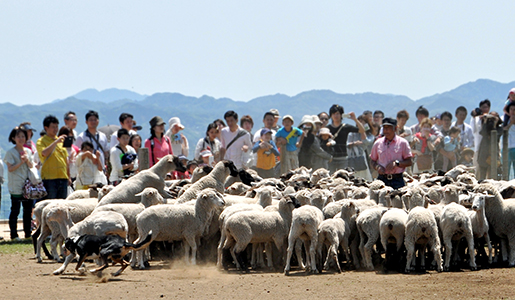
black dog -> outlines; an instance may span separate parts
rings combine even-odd
[[[90,270],[91,273],[95,273],[108,267],[108,259],[112,259],[113,265],[119,262],[122,266],[122,268],[111,275],[116,276],[120,275],[129,264],[122,258],[131,250],[139,250],[146,247],[150,244],[152,232],[147,236],[144,240],[137,244],[133,244],[126,242],[126,240],[118,235],[97,236],[93,235],[83,235],[77,238],[67,238],[65,242],[65,250],[79,255],[79,260],[75,269],[78,271],[81,266],[87,258],[101,258],[103,265],[96,269]]]

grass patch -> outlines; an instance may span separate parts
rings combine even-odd
[[[1,241],[0,244],[0,254],[14,254],[18,253],[23,254],[29,254],[33,253],[33,249],[32,240],[30,239],[24,239],[26,240],[18,241],[10,241],[12,240],[5,241]]]

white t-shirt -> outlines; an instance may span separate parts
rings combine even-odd
[[[118,144],[118,135],[117,137],[118,131],[116,131],[111,135],[109,145],[109,151]],[[131,136],[135,134],[137,134],[137,132],[131,129],[129,132],[130,137]]]
[[[236,168],[242,168],[244,165],[242,154],[243,154],[242,148],[245,144],[249,148],[248,152],[252,150],[252,143],[250,139],[250,135],[243,129],[238,126],[238,130],[231,132],[229,127],[226,127],[221,130],[221,139],[222,145],[226,150],[225,154],[224,159],[230,160],[235,164]],[[227,145],[235,138],[240,131],[244,131],[246,133],[233,142],[231,146],[227,149]]]
[[[92,143],[95,151],[97,150],[100,152],[100,156],[101,160],[103,166],[105,166],[105,157],[109,152],[108,144],[106,135],[104,133],[97,131],[96,135],[95,136],[99,143],[98,145],[94,140],[95,139],[90,138],[88,134],[87,135],[85,130],[79,134],[76,139],[75,144],[81,150],[81,146],[84,141],[87,141]]]
[[[111,149],[110,154],[110,160],[112,169],[110,175],[109,180],[112,182],[118,181],[122,179],[124,175],[123,168],[121,161],[121,159],[124,154],[121,149],[115,146]],[[129,145],[127,145],[125,154],[137,154],[134,148]],[[134,166],[132,170],[134,171],[138,169],[138,160],[137,157],[134,161]]]

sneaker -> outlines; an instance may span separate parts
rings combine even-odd
[[[15,238],[10,240],[14,241],[18,242],[23,240],[19,237],[15,237]]]

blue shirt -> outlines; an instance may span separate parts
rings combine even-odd
[[[289,134],[293,131],[294,132],[292,136],[288,139],[287,138],[286,150],[290,152],[296,151],[297,149],[296,144],[299,136],[303,134],[302,130],[296,127],[292,127],[291,131],[288,132],[284,127],[281,127],[277,132],[275,136],[277,137],[281,137],[286,139]]]

